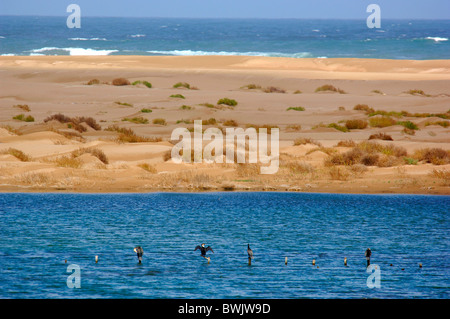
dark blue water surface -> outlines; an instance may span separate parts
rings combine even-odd
[[[69,29],[66,24],[67,17],[0,16],[0,55],[231,55],[274,56],[304,58],[320,57],[337,58],[351,58],[416,59],[450,59],[450,20],[396,20],[382,19],[381,28],[368,29],[366,20],[315,20],[293,19],[186,19],[164,18],[107,18],[81,17],[81,28]]]
[[[0,194],[0,298],[448,298],[450,290],[449,218],[450,196],[304,194],[300,193],[199,193],[109,194]],[[377,264],[380,270],[380,288],[368,288],[364,252],[369,246],[372,251],[372,264]],[[81,288],[67,288],[68,266],[74,264],[80,267]],[[192,249],[203,242],[215,249],[210,264]],[[145,250],[143,264],[138,264],[133,248],[140,244]],[[249,242],[254,252],[253,264],[248,267],[246,250]],[[346,256],[349,262],[346,268],[343,262]],[[312,259],[316,259],[316,267],[312,266]],[[288,266],[283,262],[288,256]],[[95,263],[96,254],[100,262]]]

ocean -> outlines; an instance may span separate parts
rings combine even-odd
[[[193,298],[197,299],[222,298],[259,298],[282,299],[307,298],[393,298],[448,299],[450,295],[450,281],[449,218],[450,196],[406,195],[370,195],[256,192],[252,193],[230,192],[208,193],[94,194],[0,193],[0,298],[126,298]],[[194,248],[202,242],[213,248],[209,265]],[[371,263],[378,270],[367,273],[364,252],[369,246],[372,251]],[[144,248],[143,263],[139,264],[133,249],[138,245]],[[247,258],[247,243],[251,246],[255,256],[250,267]]]
[[[361,58],[384,59],[450,59],[450,20],[382,20],[380,29],[368,29],[365,20],[312,20],[290,19],[188,19],[162,18],[107,18],[81,17],[81,28],[69,29],[66,24],[67,17],[7,16],[0,16],[0,55],[19,55],[123,55],[180,56],[187,55],[238,55],[307,58]]]

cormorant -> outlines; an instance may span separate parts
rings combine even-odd
[[[140,246],[138,246],[134,248],[134,250],[137,254],[138,260],[140,264],[142,261],[142,257],[144,252],[142,247]]]
[[[247,248],[248,257],[252,259],[254,259],[253,254],[253,252],[250,247],[248,243],[248,250]]]
[[[200,245],[196,246],[197,247],[193,250],[195,251],[199,249],[200,249],[201,253],[201,256],[207,259],[209,258],[205,256],[208,251],[212,251],[210,252],[214,253],[213,249],[209,246],[207,247],[206,248],[204,243],[202,243],[200,247]]]
[[[367,268],[370,264],[371,251],[369,247],[365,252],[365,256],[367,260]]]

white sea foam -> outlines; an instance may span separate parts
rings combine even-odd
[[[434,40],[435,42],[448,41],[448,38],[438,37],[426,37],[427,40]]]
[[[135,38],[146,37],[146,35],[144,34],[133,34],[135,35],[130,35],[130,37]]]
[[[108,55],[114,52],[116,52],[119,50],[96,50],[88,48],[87,49],[83,48],[65,48],[49,47],[45,47],[43,48],[31,50],[31,53],[41,53],[49,55],[57,55],[57,51],[64,51],[69,52],[69,55],[73,56],[82,55],[86,56],[99,55]]]
[[[68,40],[79,41],[107,41],[107,39],[105,38],[68,38]]]
[[[283,57],[304,58],[308,58],[313,57],[311,53],[307,52],[291,53],[267,52],[240,52],[218,51],[205,51],[183,50],[150,50],[152,51],[147,51],[148,53],[164,55],[187,56],[209,56],[213,55],[224,56],[253,56],[276,57]]]

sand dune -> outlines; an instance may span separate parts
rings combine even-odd
[[[301,59],[233,56],[175,57],[110,56],[96,57],[49,56],[29,57],[7,56],[0,59],[0,191],[78,191],[82,192],[228,190],[264,190],[375,193],[420,193],[449,194],[449,179],[450,164],[435,165],[421,161],[409,166],[401,156],[391,163],[386,154],[379,154],[384,164],[360,166],[337,165],[332,167],[324,165],[334,154],[343,154],[353,148],[336,146],[339,141],[350,140],[360,144],[376,133],[387,133],[394,141],[376,141],[381,145],[402,147],[413,160],[417,150],[428,148],[450,149],[448,118],[434,116],[418,117],[413,113],[449,114],[450,96],[450,60],[417,61],[346,59]],[[215,120],[203,128],[215,126],[225,128],[226,121],[233,120],[240,127],[270,125],[280,128],[280,168],[277,174],[270,176],[259,175],[258,165],[218,164],[175,164],[166,158],[173,145],[169,140],[172,130],[178,127],[192,128],[194,119]],[[366,104],[374,110],[392,112],[408,111],[410,116],[391,117],[400,122],[411,121],[419,128],[405,133],[405,127],[399,124],[381,128],[371,127],[341,132],[328,124],[345,125],[347,119],[369,121],[372,117],[362,111],[353,110],[356,104]],[[55,120],[44,122],[47,117],[59,113],[73,118],[92,117],[102,128],[97,130],[82,121],[79,125],[84,132],[77,131],[73,123],[61,123]],[[115,126],[132,130],[142,140],[136,143],[116,140],[121,134],[107,127]],[[152,83],[151,90],[143,85],[112,86],[112,79],[125,77],[130,81],[145,80]],[[219,106],[216,101],[225,97],[239,101],[236,107]],[[345,94],[328,91],[316,92],[317,88],[326,84],[342,90]],[[34,123],[12,119],[19,114],[32,115]],[[188,82],[194,89],[172,88],[176,82]],[[30,158],[23,162],[11,149],[22,152]],[[311,143],[293,145],[298,138],[311,139]],[[145,124],[133,123],[132,119],[140,117],[149,122]],[[265,93],[264,89],[271,87],[285,93]],[[165,119],[166,125],[154,124],[155,119]],[[101,84],[87,85],[91,79],[98,79]],[[103,153],[108,163],[103,162],[99,153]],[[244,88],[253,83],[257,89]],[[184,98],[170,97],[180,93]],[[19,107],[26,104],[31,111]],[[98,150],[90,153],[79,150]]]

